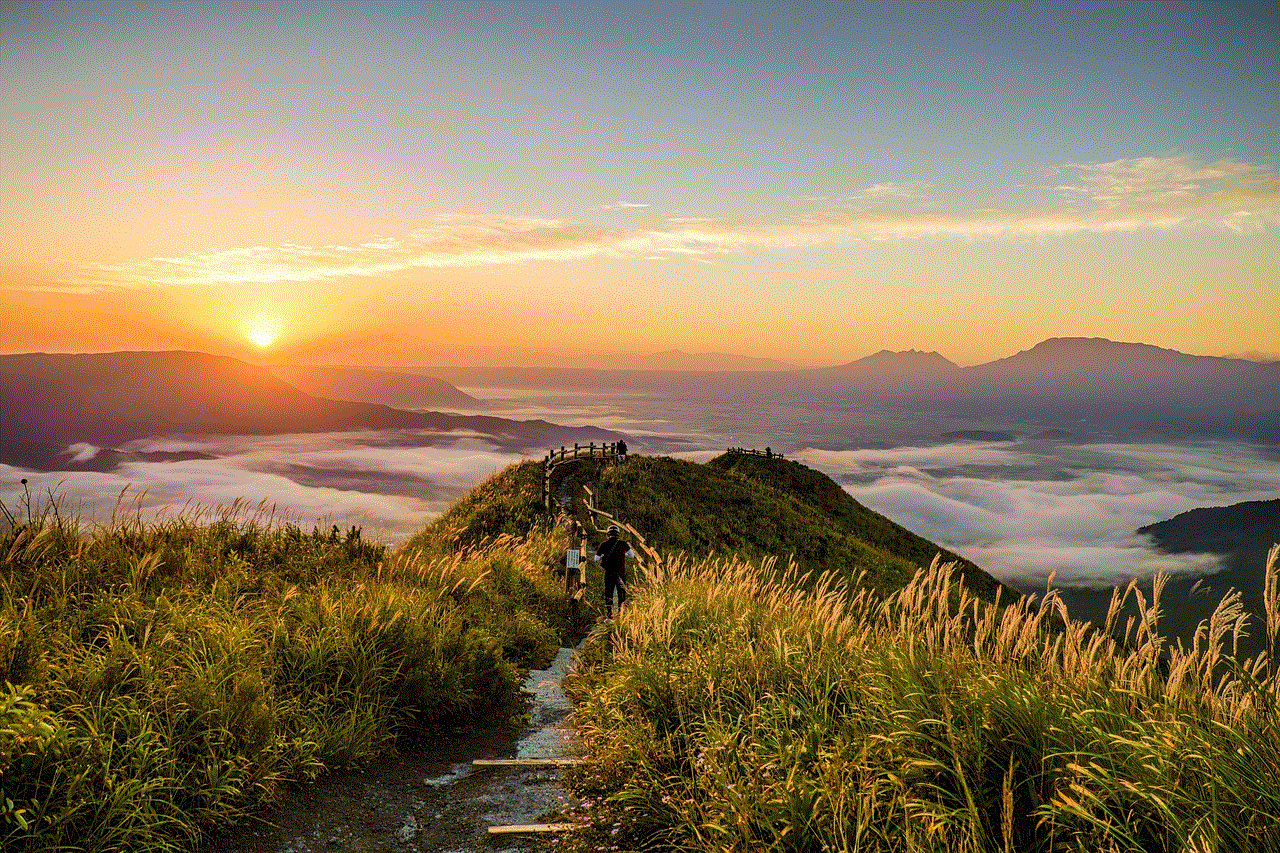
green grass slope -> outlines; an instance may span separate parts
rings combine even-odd
[[[738,555],[752,560],[776,555],[781,561],[793,557],[802,570],[851,576],[865,570],[870,586],[885,593],[904,586],[919,567],[926,566],[940,552],[947,561],[960,558],[859,504],[826,475],[790,460],[726,453],[704,465],[667,457],[641,457],[599,471],[598,507],[634,525],[652,546],[665,553],[684,552],[696,558],[712,553]],[[999,582],[968,561],[960,561],[969,587],[984,597],[994,596]]]
[[[533,530],[550,526],[542,495],[543,466],[539,460],[526,460],[510,466],[481,483],[457,501],[437,519],[407,541],[403,549],[408,551],[449,552],[478,547],[498,536],[526,537]]]
[[[784,563],[792,556],[803,571],[830,572],[849,577],[865,570],[869,584],[883,593],[903,587],[919,567],[928,565],[936,554],[957,561],[969,587],[981,597],[992,598],[1001,584],[980,568],[859,504],[828,476],[793,461],[727,453],[705,464],[661,456],[634,456],[621,466],[587,459],[557,467],[552,481],[553,492],[572,498],[575,518],[592,532],[606,524],[583,507],[584,485],[595,493],[598,508],[633,526],[659,553],[697,558],[711,554],[732,555],[755,561],[774,556]],[[497,534],[519,535],[546,520],[541,508],[541,462],[527,461],[506,469],[476,488],[409,543],[409,547],[445,549],[471,546]]]
[[[794,461],[776,457],[769,458],[743,454],[726,453],[710,461],[709,466],[738,474],[769,489],[801,497],[806,505],[819,512],[834,528],[878,550],[904,559],[916,566],[928,565],[939,553],[944,561],[956,562],[959,572],[965,575],[971,588],[983,596],[993,596],[999,582],[972,562],[924,538],[860,503],[828,476]],[[1005,595],[1011,594],[1013,590],[1005,589]]]

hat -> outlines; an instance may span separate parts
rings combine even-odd
[[[616,525],[610,525],[606,531],[611,534],[615,534],[619,533],[619,527]]]

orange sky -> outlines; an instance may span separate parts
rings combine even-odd
[[[1103,6],[1055,8],[1015,22],[986,7],[961,11],[892,3],[783,19],[779,11],[700,3],[684,7],[601,6],[569,14],[562,6],[353,5],[5,6],[0,61],[0,352],[188,348],[267,360],[355,364],[542,363],[599,352],[733,352],[803,364],[841,363],[884,348],[936,350],[962,365],[1003,357],[1051,336],[1100,336],[1205,354],[1280,353],[1280,194],[1273,18],[1228,19],[1207,8],[1157,4],[1138,17]],[[265,349],[249,340],[254,330],[274,336]],[[1090,54],[1073,52],[1083,33],[1090,34]]]

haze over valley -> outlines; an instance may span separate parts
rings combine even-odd
[[[22,492],[21,478],[36,495],[58,494],[70,509],[102,522],[123,509],[147,514],[226,506],[240,500],[307,525],[360,525],[374,538],[400,542],[481,480],[510,463],[565,444],[627,440],[633,451],[707,460],[729,446],[766,447],[829,474],[863,504],[954,550],[1025,591],[1039,590],[1052,572],[1061,586],[1105,587],[1162,570],[1194,578],[1222,570],[1222,555],[1198,551],[1164,552],[1136,530],[1194,508],[1264,500],[1280,495],[1280,364],[1200,358],[1142,345],[1096,340],[1053,340],[990,364],[961,369],[934,352],[882,352],[838,367],[747,372],[482,368],[409,368],[393,371],[346,368],[267,368],[188,352],[0,356],[5,428],[0,444],[0,487],[11,506]],[[337,398],[309,395],[281,376]],[[409,402],[456,411],[397,408]]]

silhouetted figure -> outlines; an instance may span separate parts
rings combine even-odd
[[[617,443],[616,448],[616,454],[618,461],[625,461],[627,453],[627,446],[625,440],[620,439]]]
[[[766,449],[765,454],[767,458],[772,458],[773,454],[771,447],[766,446]]]
[[[608,537],[597,548],[595,559],[601,564],[604,571],[604,596],[606,617],[611,618],[613,614],[613,596],[616,588],[619,612],[626,599],[626,579],[625,560],[627,556],[634,556],[630,544],[619,538],[619,528],[612,524],[608,529]]]

